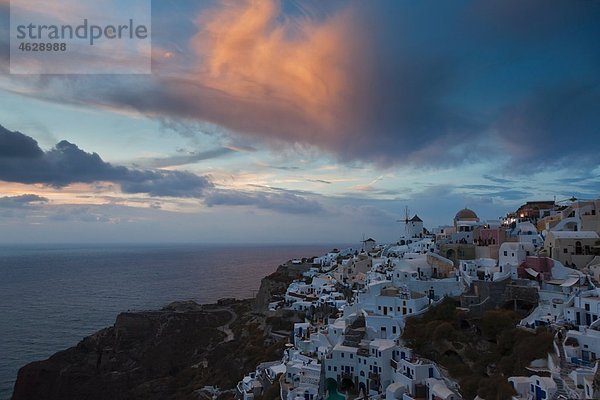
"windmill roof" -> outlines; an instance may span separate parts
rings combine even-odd
[[[419,218],[418,215],[414,214],[416,215],[409,221],[414,222],[423,222],[422,219]]]

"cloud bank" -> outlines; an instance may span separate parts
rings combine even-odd
[[[152,196],[183,197],[199,197],[206,190],[213,186],[208,178],[183,171],[149,170],[142,170],[113,165],[102,160],[98,153],[88,153],[80,149],[77,145],[64,141],[59,142],[56,146],[48,151],[43,151],[34,139],[16,131],[10,131],[0,125],[0,180],[28,184],[42,184],[58,187],[62,187],[75,183],[89,183],[107,181],[118,183],[124,193],[145,193]]]
[[[194,35],[177,38],[169,57],[159,60],[154,77],[85,77],[71,78],[49,77],[30,83],[37,87],[33,96],[117,110],[135,110],[153,118],[207,122],[221,126],[227,134],[242,136],[274,146],[290,143],[316,147],[332,154],[343,162],[362,161],[385,167],[402,164],[443,167],[491,159],[504,162],[506,170],[514,172],[567,165],[576,156],[585,161],[579,166],[588,167],[599,160],[600,142],[593,139],[599,122],[595,107],[600,96],[597,74],[600,64],[595,37],[599,36],[600,5],[596,2],[488,0],[478,2],[458,1],[451,4],[435,2],[357,1],[333,3],[324,10],[316,6],[300,7],[302,12],[289,12],[290,4],[276,0],[221,1],[199,11]],[[565,136],[577,139],[569,146],[561,146]]]

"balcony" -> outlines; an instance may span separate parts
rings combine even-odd
[[[347,379],[354,380],[354,376],[353,373],[349,372],[342,372],[341,375],[341,379]]]
[[[371,380],[377,380],[377,382],[380,378],[380,377],[379,373],[369,372],[368,377]]]
[[[592,368],[595,366],[595,362],[586,360],[580,358],[572,357],[571,359],[571,363],[576,365],[585,367]]]

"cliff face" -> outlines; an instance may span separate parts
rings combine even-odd
[[[203,386],[214,385],[229,391],[221,394],[220,399],[233,398],[233,390],[240,379],[262,362],[280,359],[287,339],[269,337],[268,333],[275,329],[291,329],[290,318],[272,316],[267,319],[259,310],[265,308],[273,295],[283,293],[292,279],[285,266],[281,266],[275,273],[263,280],[257,298],[252,300],[225,300],[213,305],[199,305],[193,302],[176,302],[158,311],[121,313],[117,318],[114,325],[85,338],[76,346],[57,353],[46,360],[31,363],[19,369],[12,400],[37,400],[164,399],[194,399],[205,398],[198,392]]]
[[[13,400],[30,399],[87,399],[164,398],[163,396],[155,396],[153,392],[171,393],[166,377],[172,377],[194,364],[199,362],[203,354],[222,340],[224,335],[215,328],[227,323],[231,317],[229,312],[219,309],[204,311],[201,306],[196,305],[189,310],[189,303],[185,312],[176,307],[153,312],[123,313],[118,316],[114,325],[82,340],[77,346],[58,353],[44,361],[34,362],[20,369],[13,394]]]
[[[254,306],[256,311],[260,311],[263,312],[267,310],[269,302],[276,296],[282,296],[285,294],[286,290],[289,285],[297,275],[296,273],[292,271],[284,265],[282,265],[272,274],[262,279],[260,288],[256,296]]]

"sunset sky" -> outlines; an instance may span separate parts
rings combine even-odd
[[[500,217],[526,201],[600,197],[600,2],[591,0],[372,1],[296,0],[152,1],[152,75],[9,75],[9,1],[0,0],[0,243],[57,242],[221,242],[350,243],[369,235],[380,241],[394,241],[404,230],[399,222],[406,206],[424,220],[426,228],[450,223],[457,210],[469,206],[484,219]],[[44,12],[65,13],[50,6]]]

